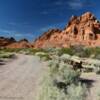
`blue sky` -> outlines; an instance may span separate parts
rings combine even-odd
[[[0,0],[0,36],[10,37],[14,37],[18,40],[22,38],[26,38],[30,40],[31,41],[33,40],[44,32],[48,30],[48,29],[55,28],[59,28],[63,29],[67,23],[69,19],[72,15],[80,15],[85,12],[89,11],[95,14],[98,19],[100,19],[100,0]]]

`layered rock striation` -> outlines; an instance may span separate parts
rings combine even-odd
[[[72,16],[69,21],[65,28],[63,30],[55,29],[50,30],[47,32],[46,32],[41,36],[34,41],[34,43],[33,43],[35,48],[41,48],[56,47],[69,47],[75,45],[82,45],[90,47],[93,47],[100,46],[100,23],[97,19],[92,13],[88,12],[84,13],[82,16],[76,17],[78,16]]]

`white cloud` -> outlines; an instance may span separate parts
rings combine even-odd
[[[84,7],[89,7],[93,6],[93,3],[92,2],[88,0],[89,1],[83,0],[84,1],[80,0],[71,0],[66,4],[70,7],[68,8],[75,10],[80,9]]]
[[[83,3],[79,0],[75,0],[77,1],[72,1],[68,2],[68,6],[72,9],[78,9],[83,8]]]

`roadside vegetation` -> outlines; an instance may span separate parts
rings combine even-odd
[[[5,57],[6,53],[8,57],[10,57],[12,53],[17,53],[29,55],[34,55],[39,57],[41,61],[46,61],[48,65],[47,70],[40,84],[40,88],[38,93],[37,100],[86,100],[87,94],[88,96],[88,91],[89,89],[87,83],[83,83],[80,76],[81,76],[82,73],[88,73],[92,72],[98,74],[99,76],[100,72],[100,47],[93,48],[89,48],[80,46],[73,46],[75,47],[67,48],[56,48],[38,49],[32,49],[34,48],[26,49],[0,49],[0,57]],[[100,95],[98,95],[98,99],[100,96]]]
[[[14,56],[14,54],[9,52],[1,51],[0,52],[0,59],[11,58],[15,57]]]
[[[71,65],[65,63],[65,59],[61,57],[57,56],[53,58],[51,58],[53,59],[48,62],[48,68],[46,73],[41,83],[39,94],[37,97],[39,98],[36,100],[86,100],[87,90],[86,85],[81,82],[80,80],[80,76],[81,74],[79,70],[75,71]]]
[[[20,48],[15,49],[11,48],[13,49],[8,48],[0,49],[0,51],[7,52],[11,52],[12,53],[13,52],[18,53],[33,54],[33,55],[38,52],[40,52],[52,54],[56,54],[60,56],[64,54],[68,54],[73,56],[74,55],[80,57],[86,58],[90,58],[99,59],[100,61],[100,47],[93,48],[89,48],[81,46],[74,46],[70,48],[52,48],[40,49],[26,48],[18,49]]]
[[[100,74],[100,60],[99,62],[100,49],[99,47],[95,48],[76,47],[71,47],[73,48],[64,48],[58,49],[60,48],[55,49],[51,48],[48,49],[44,49],[46,50],[35,54],[41,58],[41,55],[49,54],[47,55],[50,56],[50,59],[48,59],[48,66],[47,71],[44,76],[41,83],[40,84],[39,94],[37,100],[86,100],[87,96],[88,94],[89,96],[89,88],[91,87],[88,87],[89,84],[82,81],[81,77],[80,77],[82,73],[87,73],[87,74],[92,72],[98,74]],[[77,66],[77,69],[74,69],[75,66],[72,63],[71,65],[72,60],[75,63],[80,63],[80,61],[85,62],[83,63],[82,64],[82,72]],[[100,100],[100,95],[98,95],[98,97],[99,99],[96,100]]]

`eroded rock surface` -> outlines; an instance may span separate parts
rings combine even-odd
[[[88,12],[84,13],[82,16],[76,17],[78,16],[72,16],[70,20],[64,29],[65,30],[54,29],[50,30],[47,32],[46,32],[41,36],[37,39],[35,40],[34,45],[35,48],[39,48],[54,47],[69,47],[73,45],[82,45],[92,47],[100,46],[100,23],[92,13]]]
[[[32,44],[30,43],[29,42],[27,39],[23,39],[19,41],[16,41],[14,38],[10,37],[12,38],[8,38],[0,37],[0,48],[32,48]]]

